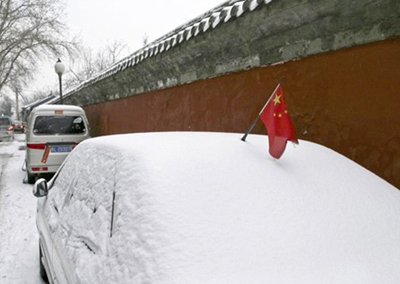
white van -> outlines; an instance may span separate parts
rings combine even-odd
[[[34,109],[28,118],[28,122],[26,130],[26,167],[28,183],[34,183],[36,178],[44,174],[55,173],[68,155],[77,144],[90,137],[88,120],[84,111],[81,107],[66,105],[43,105]]]

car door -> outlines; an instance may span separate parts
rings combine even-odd
[[[100,263],[95,258],[107,250],[105,240],[110,234],[113,191],[115,184],[115,159],[110,153],[81,145],[71,153],[55,180],[54,185],[49,192],[46,208],[50,216],[48,219],[52,244],[51,253],[53,276],[55,283],[84,283],[90,283],[85,274],[90,263]],[[93,261],[88,264],[86,262],[93,258]]]
[[[73,274],[68,267],[64,258],[58,247],[60,226],[63,226],[60,217],[60,210],[62,203],[56,196],[61,194],[66,191],[62,183],[58,182],[57,180],[63,169],[62,167],[54,177],[49,184],[50,193],[46,197],[38,200],[37,224],[40,237],[40,243],[42,252],[44,256],[42,262],[46,269],[48,278],[51,283],[80,283],[76,278],[69,276]]]
[[[54,216],[53,208],[49,207],[49,208],[46,207],[48,199],[47,196],[43,198],[39,198],[37,202],[37,210],[36,221],[38,229],[39,235],[39,244],[41,252],[42,259],[40,260],[45,267],[47,274],[48,280],[49,278],[50,283],[54,283],[54,276],[55,274],[53,266],[49,264],[55,263],[52,258],[53,254],[52,252],[53,248],[53,241],[51,232],[53,229],[53,227],[49,221],[53,214]]]

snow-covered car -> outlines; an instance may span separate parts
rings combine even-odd
[[[12,122],[11,117],[1,115],[0,118],[0,141],[5,140],[12,140],[14,136],[14,129],[12,125]]]
[[[27,182],[33,184],[36,178],[46,174],[52,174],[56,172],[62,163],[75,146],[82,141],[90,137],[88,121],[84,110],[80,106],[62,105],[43,105],[35,108],[29,116],[26,131],[26,160]]]
[[[268,153],[268,136],[251,134],[244,143],[240,134],[193,132],[166,132],[162,133],[142,133],[100,137],[84,141],[73,150],[54,177],[48,183],[42,178],[35,183],[33,191],[38,198],[37,223],[39,238],[41,274],[54,283],[227,283],[231,284],[290,283],[314,284],[326,283],[355,284],[378,283],[400,283],[400,192],[385,181],[343,156],[327,148],[310,142],[300,141],[300,147],[288,146],[281,160],[273,160]]]

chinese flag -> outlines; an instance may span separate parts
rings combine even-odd
[[[294,128],[289,115],[287,109],[282,89],[279,84],[275,91],[272,95],[269,101],[264,108],[260,113],[260,118],[263,122],[266,128],[268,133],[269,143],[269,152],[273,158],[279,159],[282,155],[286,147],[287,141],[291,141],[298,144],[295,134]]]

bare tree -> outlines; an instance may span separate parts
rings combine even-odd
[[[149,38],[147,34],[145,33],[143,36],[142,41],[143,39],[143,46],[146,46],[148,44],[148,40]]]
[[[19,119],[19,111],[20,107],[19,102],[19,97],[20,97],[22,92],[22,88],[20,80],[10,81],[10,88],[15,95],[15,111],[17,118],[18,121]]]
[[[30,77],[36,69],[39,61],[44,58],[52,56],[56,59],[62,51],[72,52],[74,45],[73,41],[65,40],[66,28],[62,21],[62,17],[63,5],[60,0],[0,0],[0,97],[4,87],[10,87],[10,82],[18,80],[22,86]]]
[[[32,95],[28,97],[22,96],[20,93],[20,97],[22,97],[24,103],[24,104],[28,104],[45,98],[52,94],[53,93],[49,90],[36,90]]]
[[[11,99],[7,96],[5,96],[2,98],[2,102],[0,104],[0,115],[4,115],[11,116],[13,115],[12,108],[13,103]]]
[[[78,58],[73,61],[69,68],[70,77],[65,80],[65,85],[67,89],[78,85],[84,81],[89,79],[93,77],[100,72],[113,64],[122,58],[127,52],[127,46],[123,42],[115,41],[104,48],[95,53],[89,48],[82,47]]]
[[[103,54],[106,58],[105,57],[106,60],[102,63],[106,63],[101,66],[100,65],[98,66],[99,70],[102,70],[108,67],[116,62],[121,59],[122,56],[126,55],[128,49],[126,44],[120,41],[115,41],[106,46],[103,52]]]

